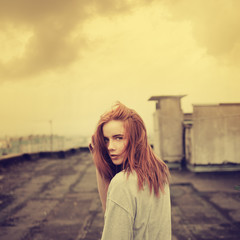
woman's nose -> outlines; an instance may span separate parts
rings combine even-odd
[[[113,141],[109,140],[108,149],[110,151],[115,149],[115,147]]]

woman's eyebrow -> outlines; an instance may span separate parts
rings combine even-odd
[[[125,135],[123,134],[115,134],[117,135],[113,135],[113,137],[123,137]]]

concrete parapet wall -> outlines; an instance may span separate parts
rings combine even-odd
[[[5,167],[10,165],[15,164],[21,163],[25,161],[32,161],[37,160],[43,158],[57,158],[62,159],[60,158],[65,158],[72,155],[77,154],[84,151],[89,151],[87,147],[82,147],[78,148],[72,148],[67,150],[61,151],[52,151],[54,152],[49,151],[37,152],[33,153],[15,154],[11,154],[4,156],[0,157],[0,166],[1,166]]]

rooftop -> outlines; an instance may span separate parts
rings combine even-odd
[[[9,165],[0,165],[0,224],[1,228],[0,235],[1,240],[10,240],[56,239],[60,240],[73,239],[79,240],[88,239],[100,239],[104,219],[98,194],[95,173],[95,168],[90,153],[85,149],[81,149],[64,157],[63,153],[55,156],[51,156],[25,161],[14,161]],[[206,239],[210,240],[223,239],[238,240],[240,233],[240,172],[210,173],[194,173],[184,170],[173,170],[171,175],[172,227],[173,240],[189,239],[193,240]]]

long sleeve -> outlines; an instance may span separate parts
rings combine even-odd
[[[109,199],[108,198],[107,206],[107,210],[105,214],[105,220],[103,232],[102,236],[102,240],[108,240],[112,239],[117,240],[132,240],[133,238],[133,219],[129,213],[122,207],[113,201]]]

